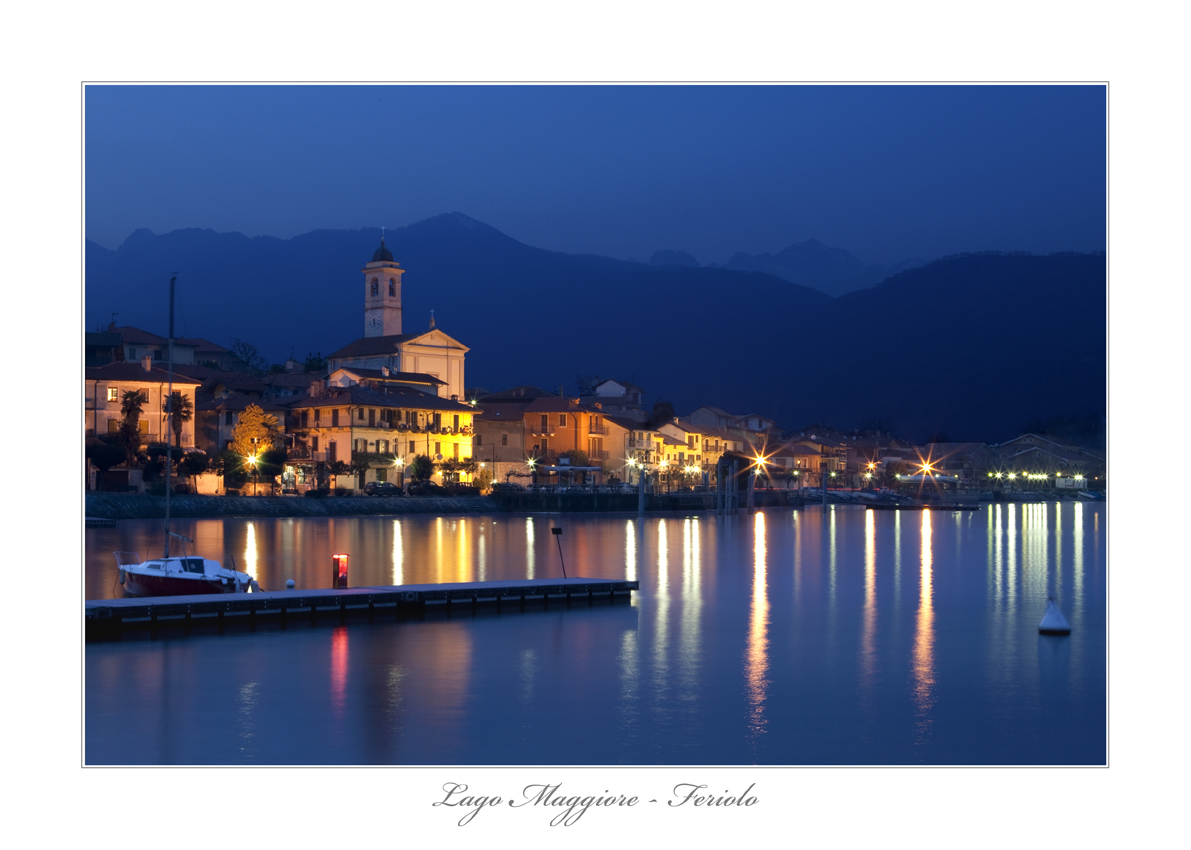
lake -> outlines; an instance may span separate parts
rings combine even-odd
[[[87,764],[798,765],[1105,764],[1107,755],[1105,503],[988,504],[980,511],[874,511],[855,506],[768,509],[735,517],[598,514],[174,520],[173,530],[196,539],[196,552],[250,572],[265,589],[328,587],[332,552],[349,553],[352,586],[561,577],[560,553],[551,526],[560,525],[567,575],[640,580],[632,604],[579,605],[342,625],[331,619],[216,634],[169,632],[85,646],[85,756]],[[119,596],[113,549],[156,557],[162,549],[161,521],[144,520],[84,531],[86,598]],[[1069,637],[1040,636],[1036,630],[1049,594],[1054,595],[1073,626]]]

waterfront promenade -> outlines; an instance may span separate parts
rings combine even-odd
[[[180,518],[235,517],[306,517],[486,514],[508,512],[615,513],[638,512],[638,496],[634,493],[542,492],[444,498],[432,497],[373,497],[355,496],[314,499],[287,497],[203,496],[174,496],[171,500],[171,515]],[[142,494],[86,493],[84,516],[100,520],[149,519],[165,517],[165,497]],[[647,493],[646,513],[715,511],[715,492]],[[952,503],[977,504],[1012,502],[1075,501],[1073,495],[1039,492],[999,493],[991,501],[986,494],[956,494],[924,504],[945,509]],[[798,507],[820,505],[820,495],[813,491],[758,490],[755,495],[756,507]],[[863,501],[852,502],[846,495],[851,491],[829,491],[829,503],[866,505]]]

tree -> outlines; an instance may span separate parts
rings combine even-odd
[[[350,465],[346,462],[341,460],[327,461],[327,467],[328,473],[332,476],[332,483],[337,483],[337,476],[343,475],[349,473],[351,469]]]
[[[580,374],[576,376],[576,382],[580,396],[595,394],[595,388],[601,381],[600,376],[592,374],[585,375]]]
[[[478,486],[481,491],[487,491],[491,489],[493,478],[493,472],[490,467],[486,466],[478,470],[474,478],[474,483]]]
[[[310,373],[319,372],[326,368],[326,361],[320,353],[314,354],[308,354],[305,360],[303,370],[306,373]]]
[[[411,479],[415,481],[421,481],[428,480],[433,474],[433,462],[428,455],[419,454],[415,456],[414,460],[410,463],[409,470]]]
[[[163,412],[169,411],[172,402],[172,412],[170,416],[170,424],[175,436],[175,447],[180,448],[183,424],[190,421],[193,417],[193,406],[188,395],[175,390],[162,408]]]
[[[196,484],[194,480],[197,476],[206,472],[209,466],[209,461],[206,455],[200,452],[187,452],[178,462],[178,472],[191,480],[191,490],[197,492]]]
[[[565,451],[559,453],[559,458],[569,458],[572,466],[584,467],[589,465],[589,457],[585,451],[574,449]]]
[[[250,373],[259,377],[265,373],[267,362],[254,345],[237,338],[232,341],[231,351],[244,365],[245,369]]]
[[[240,416],[239,420],[232,433],[232,438],[229,448],[244,459],[252,458],[269,449],[279,446],[281,442],[277,416],[263,412],[262,408],[254,404],[249,404]]]
[[[137,462],[137,454],[140,444],[139,418],[146,400],[141,391],[135,390],[129,390],[122,393],[122,400],[121,411],[123,416],[119,430],[120,441],[125,450],[127,463],[131,465]]]
[[[288,452],[284,446],[274,445],[260,453],[257,460],[256,468],[259,479],[268,479],[272,493],[276,477],[281,474],[288,459]]]
[[[126,459],[127,454],[123,446],[116,443],[99,440],[86,444],[85,455],[90,461],[101,473],[105,473],[113,467]]]
[[[650,429],[672,422],[675,417],[675,412],[671,401],[660,400],[654,403],[649,421],[649,425]]]
[[[367,455],[363,453],[354,453],[350,464],[350,468],[357,478],[357,488],[362,489],[364,486],[364,479],[367,472],[371,465],[370,461]]]

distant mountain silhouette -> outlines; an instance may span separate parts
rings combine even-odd
[[[629,379],[683,413],[704,404],[774,416],[785,428],[824,419],[846,429],[878,415],[919,440],[940,428],[957,440],[1007,438],[1032,417],[1101,414],[1105,411],[1105,256],[965,254],[906,271],[838,299],[763,272],[636,263],[592,255],[571,255],[527,246],[466,215],[451,213],[386,232],[386,243],[403,268],[404,331],[426,329],[432,308],[439,327],[470,347],[465,383],[497,389],[522,383],[571,387],[577,373]],[[86,328],[95,331],[118,312],[118,323],[166,333],[169,275],[178,272],[176,333],[229,345],[234,337],[253,342],[271,362],[336,349],[363,335],[362,269],[380,241],[380,230],[315,231],[286,240],[188,228],[161,235],[139,230],[114,251],[86,243]]]
[[[699,268],[700,264],[693,256],[683,251],[664,249],[655,252],[651,257],[649,261],[650,265],[670,265]]]
[[[924,264],[921,260],[906,260],[890,265],[863,262],[844,249],[830,247],[814,239],[787,247],[775,255],[767,253],[752,255],[741,253],[734,254],[723,267],[734,270],[763,272],[777,276],[797,284],[813,288],[835,297],[860,289],[873,286],[890,275]]]

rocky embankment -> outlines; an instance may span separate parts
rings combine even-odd
[[[489,497],[436,498],[432,497],[348,497],[317,499],[293,497],[253,497],[188,495],[170,497],[170,516],[182,518],[214,517],[304,517],[376,515],[490,513],[500,509]],[[85,497],[85,516],[118,519],[161,518],[165,517],[165,497],[140,494],[87,493]]]

